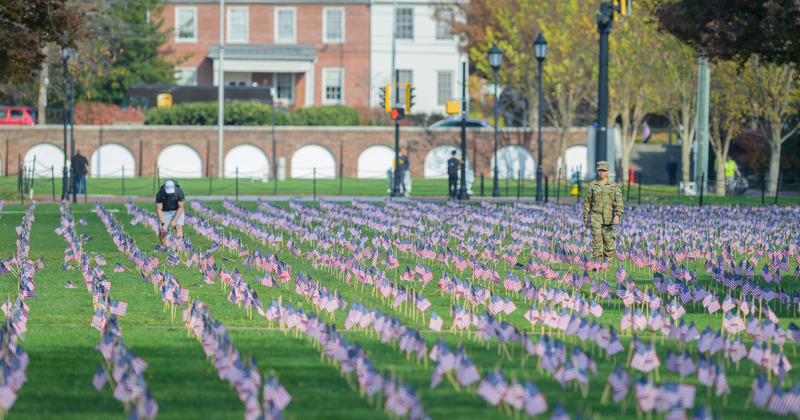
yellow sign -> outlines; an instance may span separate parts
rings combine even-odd
[[[460,112],[460,102],[458,101],[446,101],[446,113],[449,114],[459,114]]]
[[[171,107],[172,105],[172,95],[167,93],[157,94],[157,107],[161,108],[164,107]]]

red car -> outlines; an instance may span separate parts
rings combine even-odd
[[[33,125],[37,124],[37,117],[36,110],[28,107],[6,106],[0,106],[0,125]]]

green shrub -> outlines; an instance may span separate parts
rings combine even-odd
[[[339,105],[331,106],[320,106],[305,108],[299,108],[291,111],[290,115],[293,125],[302,126],[356,126],[360,125],[361,121],[360,115],[355,108]]]
[[[192,102],[172,106],[167,108],[152,108],[145,114],[145,124],[152,125],[216,125],[218,108],[217,102]],[[262,126],[271,124],[271,105],[262,103],[234,101],[230,103],[226,103],[224,111],[225,125]],[[286,113],[276,109],[275,120],[275,125],[290,125],[290,119]]]

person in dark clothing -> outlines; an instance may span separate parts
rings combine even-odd
[[[398,176],[400,181],[400,185],[404,196],[408,196],[410,192],[411,186],[410,182],[409,165],[409,159],[404,149],[400,149],[400,154],[398,158],[399,167],[398,170]]]
[[[179,186],[174,180],[166,180],[156,195],[156,206],[157,214],[160,224],[159,236],[163,247],[166,246],[166,234],[169,229],[174,227],[176,231],[176,236],[180,237],[183,236],[185,194]]]
[[[447,169],[449,184],[449,195],[451,199],[456,199],[458,188],[458,175],[460,167],[460,161],[456,156],[457,152],[453,150],[452,156],[447,162]]]
[[[86,177],[89,166],[88,160],[80,154],[80,150],[76,150],[75,155],[71,159],[71,163],[73,174],[73,186],[76,190],[76,193],[81,194],[85,193],[86,189]]]
[[[669,181],[669,185],[672,186],[676,185],[676,179],[677,175],[678,163],[673,154],[671,154],[669,159],[666,165],[666,169],[665,170],[668,175]]]

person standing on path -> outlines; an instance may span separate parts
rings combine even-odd
[[[675,158],[674,154],[671,154],[669,159],[666,165],[666,169],[665,170],[668,175],[669,183],[670,187],[676,185],[677,175],[678,163]]]
[[[456,156],[457,152],[453,150],[452,156],[447,162],[448,183],[449,187],[449,195],[451,199],[455,200],[457,195],[458,176],[460,167],[460,161]]]
[[[620,223],[620,219],[623,214],[623,203],[621,190],[616,183],[608,178],[609,163],[605,161],[599,161],[596,167],[598,178],[590,183],[586,190],[582,219],[586,228],[592,232],[592,241],[593,257],[610,259],[614,257],[616,236],[615,227]]]
[[[89,166],[88,160],[80,154],[80,150],[76,150],[75,155],[71,159],[71,163],[73,174],[73,188],[75,188],[77,194],[84,194],[86,191],[86,177]]]
[[[156,195],[156,208],[157,214],[160,224],[159,236],[162,246],[166,246],[166,235],[168,230],[174,227],[178,237],[183,236],[183,227],[185,219],[184,214],[185,195],[178,183],[173,180],[166,180]]]

